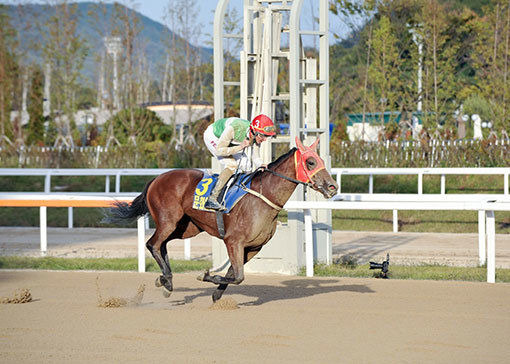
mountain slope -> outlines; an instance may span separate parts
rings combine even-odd
[[[54,11],[50,6],[35,4],[27,4],[20,8],[13,6],[5,6],[12,26],[19,32],[24,48],[28,50],[28,62],[34,61],[42,65],[42,53],[36,45],[42,46],[48,32],[48,22]],[[158,79],[166,60],[166,47],[165,42],[172,37],[172,31],[162,24],[154,21],[135,11],[135,15],[139,22],[141,30],[138,36],[137,44],[141,44],[146,55],[152,79]],[[103,47],[103,35],[97,32],[97,22],[88,12],[97,11],[97,4],[90,2],[77,3],[77,33],[85,40],[89,50],[82,74],[87,82],[93,82],[96,77],[98,65],[96,60]],[[192,46],[199,51],[202,62],[211,62],[213,52],[211,48]],[[105,4],[107,20],[114,11],[114,4]],[[178,43],[184,46],[186,40],[179,39]]]

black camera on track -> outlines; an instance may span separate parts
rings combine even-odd
[[[387,255],[386,260],[381,263],[372,262],[368,262],[370,263],[370,270],[377,269],[381,269],[381,271],[379,277],[384,279],[388,279],[389,263],[389,253],[387,253]]]

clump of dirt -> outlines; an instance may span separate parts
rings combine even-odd
[[[97,302],[98,307],[109,308],[115,308],[131,306],[136,306],[140,305],[143,299],[145,288],[145,284],[141,284],[138,289],[136,295],[133,297],[128,299],[120,297],[115,297],[103,298],[100,290],[99,283],[99,277],[96,277],[96,287],[97,291],[98,303]]]
[[[25,288],[21,288],[23,289],[18,289],[14,292],[13,297],[0,297],[0,303],[5,304],[18,304],[27,303],[32,301],[32,296],[30,290]]]
[[[229,297],[227,298],[223,298],[215,302],[211,305],[209,309],[212,310],[234,310],[239,308],[237,302],[233,299]]]

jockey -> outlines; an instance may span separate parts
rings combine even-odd
[[[204,141],[208,149],[218,160],[224,169],[218,177],[218,181],[204,207],[220,211],[223,208],[217,200],[221,190],[228,180],[237,169],[244,172],[251,172],[262,165],[262,161],[260,157],[260,145],[268,137],[276,137],[275,129],[273,121],[265,115],[260,114],[251,121],[235,117],[219,119],[209,126],[204,133]],[[250,147],[247,154],[243,149]]]

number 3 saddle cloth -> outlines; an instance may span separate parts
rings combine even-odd
[[[240,173],[232,176],[221,191],[218,200],[226,209],[223,213],[229,213],[231,210],[243,196],[247,194],[245,190],[250,188],[252,178],[254,174],[248,174]],[[198,183],[194,193],[193,208],[196,209],[206,211],[215,211],[204,207],[205,204],[217,181],[218,174],[209,174],[205,172],[202,180]]]

